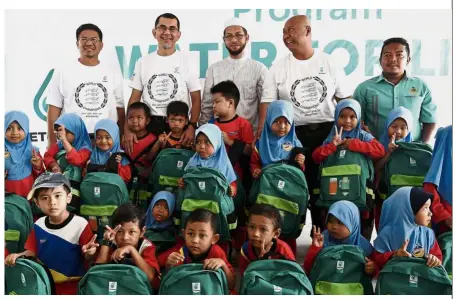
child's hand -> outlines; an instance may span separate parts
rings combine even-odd
[[[183,178],[179,178],[178,181],[178,187],[182,189],[186,188],[185,187],[185,184]]]
[[[452,216],[448,217],[448,218],[444,220],[445,225],[447,225],[452,231]]]
[[[365,132],[371,133],[370,129],[368,127],[363,120],[361,123],[361,126],[362,130],[367,131]]]
[[[170,131],[171,132],[167,135],[165,132],[159,136],[159,140],[158,141],[162,149],[166,146],[167,143],[170,136],[171,136],[172,132]]]
[[[303,167],[305,162],[305,156],[302,154],[298,154],[297,156],[296,154],[295,161],[302,167]]]
[[[271,243],[268,245],[265,244],[265,240],[262,240],[260,251],[259,257],[261,258],[265,257],[263,256],[268,253],[271,249],[272,248],[273,242],[269,242]]]
[[[42,168],[42,161],[38,155],[37,154],[34,148],[32,146],[32,156],[31,163],[32,165],[35,170],[41,170]]]
[[[129,245],[116,249],[113,253],[111,258],[114,262],[118,263],[124,259],[125,257],[125,255],[127,255],[131,254],[132,249],[134,249],[134,247],[130,245]]]
[[[62,173],[62,171],[59,165],[57,163],[51,168],[51,172],[56,173]]]
[[[427,258],[427,266],[430,267],[437,267],[441,265],[441,261],[435,256],[431,254],[429,254]]]
[[[255,169],[253,173],[253,178],[258,179],[260,176],[262,172],[261,169]]]
[[[58,135],[59,133],[59,138],[62,142],[67,141],[66,134],[65,126],[63,125],[61,125],[59,129]]]
[[[395,134],[391,136],[391,140],[388,146],[388,153],[390,153],[390,154],[394,152],[398,147],[399,146],[395,144]]]
[[[373,261],[370,259],[366,257],[365,258],[366,261],[365,266],[365,270],[366,274],[371,275],[373,274],[374,270],[374,261]]]
[[[235,193],[234,187],[230,185],[228,191],[228,195],[231,197],[233,197]]]
[[[24,255],[22,254],[15,253],[8,255],[5,259],[5,265],[10,266],[14,266],[16,262],[16,260],[20,257]]]
[[[226,266],[226,264],[224,260],[220,258],[210,258],[212,259],[208,259],[204,260],[203,265],[203,269],[208,270],[214,270],[214,271],[225,266]]]
[[[316,230],[316,226],[314,224],[313,229],[312,245],[313,245],[317,247],[323,247],[324,243],[324,236],[322,235],[319,227],[318,226]]]
[[[411,257],[411,254],[406,250],[409,242],[408,238],[403,244],[401,248],[396,251],[395,250],[394,256],[405,257]]]
[[[338,147],[342,142],[341,135],[342,137],[343,127],[341,127],[339,133],[338,132],[337,126],[335,124],[335,134],[332,141],[335,146]]]
[[[119,226],[118,224],[114,230],[112,229],[107,225],[105,227],[105,231],[103,237],[104,240],[109,241],[111,242],[115,240],[115,237],[118,231],[121,227],[120,223]]]
[[[167,259],[166,264],[167,267],[170,268],[174,266],[175,266],[181,262],[184,262],[184,256],[177,252],[174,252],[170,254]]]
[[[235,141],[231,139],[226,132],[222,131],[222,135],[223,139],[225,145],[232,146],[233,146],[234,142]]]
[[[116,155],[115,159],[117,163],[121,163],[122,159],[122,156],[120,155]]]
[[[95,242],[97,235],[96,233],[89,242],[81,248],[83,254],[86,254],[90,256],[96,255],[94,254],[96,253],[98,246],[99,248],[99,244]]]
[[[340,147],[340,148],[344,149],[348,149],[352,140],[353,139],[345,139],[341,142]]]

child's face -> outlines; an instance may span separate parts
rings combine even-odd
[[[404,119],[400,118],[397,118],[396,120],[391,123],[388,129],[388,136],[391,137],[395,134],[395,140],[400,140],[404,138],[408,135],[409,130],[408,129],[407,124]]]
[[[118,231],[115,237],[116,244],[118,248],[130,245],[136,248],[138,245],[139,241],[143,236],[145,231],[145,227],[140,228],[138,220],[134,222],[130,221],[131,222],[127,222],[121,223],[121,227]]]
[[[146,115],[144,109],[130,109],[127,116],[128,118],[128,127],[130,131],[134,133],[138,133],[144,131],[149,123],[150,119],[149,115]]]
[[[18,122],[14,121],[8,127],[5,134],[5,138],[10,142],[14,144],[18,144],[24,140],[26,135],[25,132],[19,124]]]
[[[64,216],[68,213],[66,209],[68,204],[71,202],[72,195],[66,191],[63,185],[58,187],[52,188],[45,188],[38,190],[35,201],[38,206],[43,212],[43,213],[51,218],[51,220],[64,221]]]
[[[96,141],[95,141],[97,148],[98,148],[103,151],[107,151],[111,149],[113,146],[113,140],[108,132],[100,129],[101,130],[97,130],[96,135]]]
[[[350,108],[344,108],[340,113],[338,119],[338,127],[343,127],[344,132],[345,131],[350,131],[356,127],[358,123],[358,121],[355,111]]]
[[[230,112],[235,111],[235,107],[234,100],[225,98],[222,94],[223,93],[215,93],[212,95],[213,99],[213,111],[215,116],[218,117],[223,117],[227,116]]]
[[[213,146],[208,138],[205,134],[201,133],[197,136],[196,145],[196,151],[200,156],[202,158],[208,158],[214,154],[215,150]]]
[[[282,137],[286,136],[289,132],[291,128],[291,125],[285,117],[280,117],[276,119],[275,120],[271,127],[273,133],[278,137]]]
[[[280,234],[280,229],[275,229],[274,225],[272,220],[262,215],[257,215],[253,214],[249,216],[248,227],[248,238],[250,242],[254,248],[260,249],[263,242],[267,246],[271,243],[274,238],[278,238]]]
[[[337,218],[330,214],[328,216],[327,229],[330,235],[334,238],[338,240],[342,240],[347,238],[350,236],[350,232],[348,228]]]
[[[183,230],[186,246],[192,254],[192,255],[196,256],[204,254],[209,250],[211,246],[217,243],[219,239],[219,235],[213,231],[209,222],[195,222],[191,223],[187,223],[185,230]]]
[[[432,214],[431,210],[430,212],[431,201],[430,199],[426,201],[426,202],[416,214],[415,216],[415,220],[416,224],[423,226],[428,226],[431,220]]]
[[[159,200],[154,206],[152,211],[153,217],[156,221],[161,222],[162,222],[168,219],[169,217],[169,211],[167,202],[164,200]]]
[[[169,125],[171,131],[176,134],[179,134],[183,132],[185,127],[188,123],[188,119],[186,116],[182,115],[178,115],[170,114],[167,118]]]

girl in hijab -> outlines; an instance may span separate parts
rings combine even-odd
[[[369,241],[364,238],[361,234],[360,217],[359,211],[356,205],[350,201],[342,200],[335,203],[331,206],[327,215],[326,224],[327,229],[321,234],[320,229],[313,225],[313,234],[312,243],[307,253],[303,267],[308,274],[310,274],[312,268],[316,257],[322,249],[329,246],[340,245],[344,244],[357,246],[364,252],[366,261],[365,268],[365,272],[370,275],[375,274],[375,263],[370,258],[373,252],[373,248]]]
[[[262,168],[270,164],[281,162],[285,160],[290,161],[294,161],[301,170],[304,171],[305,156],[300,151],[302,145],[296,136],[294,122],[294,110],[291,103],[283,100],[273,101],[268,107],[265,123],[265,128],[260,138],[257,142],[251,156],[250,164],[252,176],[256,179],[260,177]]]
[[[372,159],[379,159],[383,157],[385,153],[383,146],[369,133],[361,129],[361,109],[360,105],[356,100],[348,99],[338,102],[335,113],[335,124],[323,145],[314,150],[312,156],[315,163],[319,164],[326,160],[326,158],[336,152],[338,147],[363,154]]]
[[[433,231],[426,226],[430,223],[432,214],[430,210],[432,195],[417,187],[402,187],[393,193],[383,204],[380,222],[380,227],[378,236],[374,242],[374,249],[373,258],[379,269],[382,269],[389,259],[395,256],[426,258],[428,267],[436,267],[441,265],[442,261],[442,254]]]
[[[444,128],[439,129],[436,135],[436,139],[433,153],[431,166],[427,175],[424,181],[424,191],[433,194],[431,209],[433,213],[432,222],[438,224],[438,232],[441,233],[452,230],[452,125]]]
[[[100,165],[106,165],[112,154],[118,153],[115,159],[117,163],[118,175],[127,183],[129,183],[131,179],[131,169],[127,157],[123,157],[119,153],[123,153],[120,146],[119,128],[115,122],[109,119],[104,119],[97,122],[95,126],[95,147],[90,157],[89,164]]]
[[[38,148],[33,146],[29,133],[29,119],[25,113],[17,111],[11,111],[5,114],[5,192],[14,193],[26,198],[33,185],[34,181],[40,174],[44,173],[45,169],[43,165],[43,161]]]
[[[58,142],[50,146],[44,156],[44,163],[48,171],[57,172],[61,172],[65,170],[60,168],[54,157],[62,150],[66,150],[66,158],[69,164],[77,167],[84,168],[91,155],[92,147],[88,132],[83,120],[76,114],[71,113],[69,114],[65,114],[59,117],[55,123],[56,131]]]
[[[195,136],[195,146],[196,152],[192,158],[189,161],[185,169],[186,170],[192,167],[202,167],[211,168],[219,171],[227,180],[231,184],[228,193],[231,197],[236,196],[237,189],[236,180],[237,178],[226,152],[225,146],[222,137],[222,132],[215,124],[206,124],[197,129]],[[184,182],[182,178],[179,178],[178,182],[179,188],[184,188]]]

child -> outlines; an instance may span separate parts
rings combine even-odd
[[[90,157],[92,149],[92,145],[84,121],[77,115],[73,113],[65,114],[59,117],[55,123],[56,131],[58,142],[50,146],[44,156],[44,163],[47,170],[55,173],[64,171],[59,166],[54,157],[63,149],[66,151],[66,158],[69,164],[77,167],[84,168],[86,165]]]
[[[25,197],[31,189],[36,178],[45,171],[43,164],[43,160],[39,152],[39,149],[33,146],[29,133],[29,119],[25,113],[17,111],[11,111],[5,114],[5,191]]]
[[[120,147],[119,133],[119,129],[116,123],[109,119],[104,119],[97,122],[95,126],[95,147],[90,158],[89,164],[96,165],[106,165],[112,154],[117,153],[121,153],[122,151]],[[127,183],[129,183],[131,179],[131,168],[127,159],[119,154],[117,154],[115,159],[118,164],[118,175]]]
[[[380,222],[380,228],[378,236],[374,242],[374,249],[373,258],[379,269],[382,269],[389,259],[395,256],[426,258],[428,267],[436,267],[441,265],[442,261],[442,254],[433,231],[427,227],[431,220],[432,213],[430,211],[431,199],[432,195],[425,192],[422,188],[414,187],[402,187],[393,193],[383,204]]]
[[[273,102],[268,106],[265,124],[265,128],[260,138],[257,142],[251,156],[250,165],[253,178],[258,179],[262,173],[261,168],[273,163],[277,163],[286,160],[295,161],[303,172],[305,157],[302,153],[293,154],[293,149],[303,147],[295,134],[294,117],[294,110],[292,104],[286,101],[280,100]]]
[[[216,244],[219,240],[219,236],[216,232],[217,224],[217,219],[215,215],[206,209],[195,209],[186,220],[183,232],[185,243],[184,247],[179,245],[171,249],[168,253],[166,261],[166,267],[169,268],[183,264],[194,263],[203,263],[203,269],[212,270],[222,269],[226,276],[229,289],[234,291],[236,279],[233,267],[228,261],[225,252]]]
[[[67,211],[67,204],[71,202],[70,182],[65,176],[59,173],[46,173],[37,178],[27,198],[33,200],[46,216],[35,222],[33,229],[27,239],[24,253],[10,254],[5,260],[5,264],[12,267],[18,258],[24,256],[35,257],[47,266],[51,271],[55,283],[57,295],[76,295],[79,280],[85,273],[83,255],[86,260],[91,260],[96,253],[98,245],[95,241],[97,235],[93,235],[87,220]]]
[[[290,247],[283,241],[279,239],[281,231],[281,217],[278,209],[272,206],[264,204],[256,204],[249,210],[248,229],[248,241],[242,246],[239,264],[240,275],[243,276],[246,269],[251,262],[262,259],[285,259],[295,261],[295,257]]]
[[[398,146],[395,142],[412,142],[412,136],[411,134],[413,121],[413,117],[411,111],[401,106],[400,107],[394,108],[388,115],[385,123],[384,132],[380,140],[385,149],[385,153],[384,157],[377,161],[375,165],[375,187],[378,191],[376,195],[378,197],[374,209],[375,225],[377,230],[379,227],[379,221],[381,213],[383,200],[379,197],[379,193],[387,193],[387,187],[384,181],[382,180],[384,167],[391,154],[395,151]]]
[[[167,121],[171,131],[167,135],[165,132],[159,136],[151,151],[147,157],[151,161],[157,156],[161,149],[168,148],[172,148],[185,149],[192,150],[192,147],[186,147],[181,144],[181,139],[187,126],[189,121],[188,117],[189,113],[188,105],[184,102],[178,101],[172,101],[167,107]]]
[[[369,241],[364,238],[361,234],[360,219],[359,211],[356,205],[350,201],[342,200],[333,204],[328,211],[326,223],[327,228],[321,235],[320,229],[313,225],[313,240],[305,258],[303,267],[308,275],[309,275],[313,266],[315,259],[321,250],[325,247],[344,244],[357,246],[364,252],[366,261],[365,268],[365,272],[369,275],[373,275],[375,272],[375,263],[369,258],[373,252],[373,248]]]
[[[211,168],[219,171],[227,180],[231,184],[228,193],[231,197],[236,196],[237,188],[236,180],[237,178],[232,166],[228,158],[225,148],[223,145],[222,134],[219,128],[213,124],[206,124],[197,129],[195,136],[196,136],[195,140],[196,152],[185,167],[185,171],[191,167],[202,167]],[[181,177],[178,181],[179,188],[184,188],[184,182]]]
[[[130,263],[139,268],[145,273],[150,283],[153,285],[154,289],[158,289],[160,283],[158,278],[160,274],[160,270],[155,255],[155,247],[153,243],[143,237],[146,230],[145,225],[145,217],[144,212],[140,208],[130,204],[125,204],[118,207],[114,212],[111,219],[113,230],[107,225],[103,238],[99,255],[95,264],[104,264],[112,262],[119,263]]]
[[[444,128],[439,129],[436,135],[436,140],[433,153],[431,167],[424,181],[424,191],[433,194],[431,209],[433,213],[432,220],[433,222],[438,224],[438,232],[441,233],[452,230],[452,125]]]

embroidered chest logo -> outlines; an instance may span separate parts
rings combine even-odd
[[[6,148],[5,151],[4,156],[6,160],[8,158],[12,155],[9,153],[9,150],[8,152]]]
[[[416,257],[421,258],[419,257],[424,257],[425,253],[425,251],[422,247],[421,248],[418,244],[415,249],[413,251],[413,256]]]
[[[416,88],[414,86],[410,89],[409,94],[412,96],[416,96],[418,92]]]
[[[288,142],[287,142],[282,145],[282,146],[285,151],[291,151],[293,147],[292,143]]]

